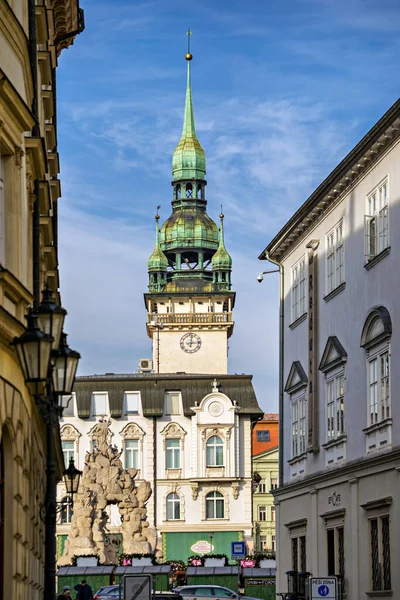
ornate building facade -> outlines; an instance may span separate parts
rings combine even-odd
[[[46,483],[45,469],[46,443],[46,429],[34,401],[26,386],[15,349],[10,344],[14,338],[22,334],[26,325],[24,316],[27,306],[39,301],[39,293],[47,280],[59,301],[57,245],[57,204],[60,194],[56,126],[56,106],[55,89],[57,57],[63,49],[68,47],[84,26],[78,1],[54,0],[13,0],[0,2],[0,597],[21,600],[28,598],[36,600],[42,597],[44,577],[44,537],[43,508]],[[59,478],[63,467],[60,437],[55,435]]]
[[[230,555],[230,542],[244,539],[252,544],[252,490],[251,435],[253,423],[261,416],[250,375],[228,375],[228,339],[233,330],[232,312],[236,295],[231,289],[232,260],[225,247],[222,213],[219,228],[206,212],[206,158],[195,131],[190,74],[191,56],[187,54],[188,72],[183,132],[173,156],[172,212],[160,229],[157,213],[155,248],[148,262],[149,288],[145,296],[147,315],[147,331],[153,345],[153,359],[140,361],[139,373],[132,375],[108,375],[77,378],[75,398],[63,419],[62,438],[66,460],[73,452],[78,466],[82,469],[85,453],[91,445],[91,434],[102,414],[109,418],[113,441],[122,452],[125,468],[133,467],[138,470],[137,478],[151,482],[153,493],[146,506],[149,524],[157,529],[157,550],[164,560],[185,560],[191,555],[211,552]],[[62,554],[71,515],[61,514],[59,550]],[[110,532],[118,533],[120,526],[119,517],[110,507]],[[64,495],[60,485],[60,499]]]

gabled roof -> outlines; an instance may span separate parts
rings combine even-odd
[[[336,336],[330,336],[325,347],[321,360],[319,367],[319,370],[324,373],[329,370],[337,366],[347,360],[347,352],[346,352]]]
[[[290,394],[306,386],[308,382],[307,376],[300,362],[301,361],[294,361],[291,366],[287,380],[285,386],[285,391]]]
[[[252,455],[253,460],[263,458],[264,454],[266,456],[275,452],[279,449],[279,445],[276,445],[276,446]]]

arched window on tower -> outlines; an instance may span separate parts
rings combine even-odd
[[[180,199],[181,197],[181,188],[180,184],[177,184],[175,188],[175,195],[176,199]]]
[[[200,185],[198,185],[197,190],[197,198],[200,199],[202,198],[202,186]]]
[[[186,184],[186,198],[192,198],[193,194],[193,190],[192,185],[193,184],[190,183]]]

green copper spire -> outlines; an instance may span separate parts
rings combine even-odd
[[[156,240],[155,247],[152,254],[148,260],[148,272],[155,272],[166,271],[168,266],[168,260],[164,253],[161,249],[160,244],[160,232],[158,223],[159,217],[158,212],[156,216]]]
[[[206,175],[206,160],[204,151],[196,135],[191,87],[191,75],[190,62],[192,59],[192,55],[189,51],[185,56],[188,62],[187,71],[187,83],[185,107],[183,128],[181,138],[174,152],[172,162],[172,172],[174,181],[189,179],[196,179],[204,180]],[[188,34],[190,37],[190,29]]]
[[[212,266],[213,270],[221,270],[230,271],[232,267],[232,260],[225,247],[224,242],[224,231],[223,222],[224,216],[221,211],[220,218],[220,231],[219,246],[217,251],[212,258]]]

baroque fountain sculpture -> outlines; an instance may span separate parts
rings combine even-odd
[[[154,551],[156,543],[156,531],[147,520],[146,504],[152,493],[150,483],[143,480],[137,488],[134,480],[138,472],[135,468],[124,469],[120,457],[123,452],[110,444],[111,434],[108,421],[101,418],[93,431],[94,449],[86,454],[83,473],[78,492],[75,499],[71,528],[65,545],[64,554],[58,562],[61,566],[70,564],[73,556],[99,555],[99,564],[118,564],[118,538],[109,534],[106,526],[109,518],[105,508],[109,505],[118,504],[121,522],[123,554],[147,554]]]

